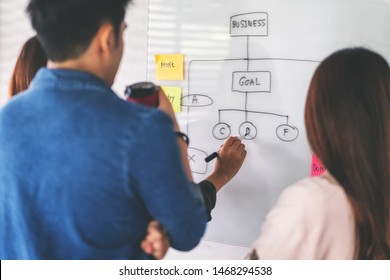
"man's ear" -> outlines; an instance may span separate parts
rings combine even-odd
[[[116,44],[116,39],[114,29],[112,24],[105,22],[99,29],[97,36],[99,48],[99,52],[101,53],[105,53],[110,52],[115,48]]]

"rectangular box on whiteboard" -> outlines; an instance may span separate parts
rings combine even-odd
[[[263,12],[258,12],[254,13],[250,13],[235,15],[230,18],[230,34],[232,37],[247,36],[268,36],[268,14]]]
[[[237,92],[247,93],[252,92],[250,93],[257,92],[271,92],[271,73],[267,71],[234,71],[233,76],[232,91]]]

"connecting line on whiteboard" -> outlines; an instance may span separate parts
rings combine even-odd
[[[214,152],[205,158],[205,162],[207,163],[214,159],[218,157],[219,155],[220,150],[217,150],[219,151]],[[245,133],[246,134],[237,138],[241,141],[246,138],[245,137],[249,135],[249,131],[248,131]]]
[[[249,71],[250,58],[249,53],[249,38],[251,37],[247,36],[246,35],[247,39],[247,71]]]
[[[249,38],[251,37],[247,36],[246,35],[247,41],[247,50],[246,48],[247,52],[247,71],[249,71],[250,65],[250,61],[249,57],[250,59],[249,52]],[[245,93],[245,107],[244,105],[245,110],[247,110],[248,94],[247,90]],[[248,121],[248,112],[245,112],[245,121]]]
[[[246,92],[245,95],[245,121],[248,121],[248,113],[247,106],[248,96],[248,92]]]
[[[255,111],[239,109],[220,109],[218,115],[219,122],[221,122],[221,113],[224,112],[243,112],[247,115],[248,113],[259,114],[272,115],[274,116],[286,118],[286,124],[288,124],[288,122],[289,116],[287,115],[278,114],[269,112]]]

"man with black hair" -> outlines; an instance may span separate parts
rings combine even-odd
[[[143,252],[140,245],[145,236],[148,224],[156,219],[165,229],[173,247],[179,250],[190,250],[198,243],[204,232],[209,212],[215,203],[215,193],[234,176],[241,166],[246,154],[245,149],[239,140],[232,138],[221,148],[214,173],[210,176],[202,188],[192,183],[186,151],[186,144],[177,132],[179,128],[170,103],[163,93],[159,92],[160,103],[157,110],[123,101],[111,89],[123,52],[123,38],[125,10],[130,0],[30,0],[27,10],[33,27],[48,56],[48,67],[39,70],[29,89],[12,99],[0,112],[0,259],[146,259],[151,258]],[[201,191],[209,193],[205,202],[202,197]]]

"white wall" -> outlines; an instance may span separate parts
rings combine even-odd
[[[0,0],[0,107],[6,102],[8,94],[8,87],[13,68],[22,45],[28,38],[34,34],[33,30],[30,26],[28,18],[24,11],[29,0]]]
[[[116,92],[121,96],[123,96],[123,92],[126,85],[136,82],[146,80],[147,69],[147,65],[146,61],[147,57],[147,42],[148,20],[148,1],[142,0],[133,0],[133,4],[130,5],[125,20],[128,26],[125,32],[125,49],[122,61],[113,87]]]

